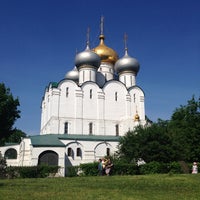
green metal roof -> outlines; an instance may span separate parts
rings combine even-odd
[[[65,145],[59,140],[71,140],[88,141],[104,141],[108,142],[110,141],[114,141],[118,142],[119,141],[119,137],[117,136],[107,136],[89,135],[79,135],[61,134],[47,134],[43,135],[29,136],[29,137],[31,140],[33,146],[38,147],[65,147]]]
[[[56,147],[65,147],[65,146],[59,139],[57,133],[56,135],[52,134],[46,134],[48,135],[44,135],[30,136],[30,137],[32,145],[36,147],[40,146],[41,147],[49,147],[47,146]]]
[[[77,135],[73,134],[75,135],[67,134],[61,134],[63,135],[59,135],[59,138],[63,140],[73,140],[71,139],[75,140],[90,141],[119,141],[119,137],[117,136],[110,136],[94,135]]]

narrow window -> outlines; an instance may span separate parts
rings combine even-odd
[[[90,99],[92,99],[92,89],[90,89]]]
[[[116,134],[116,136],[119,136],[119,125],[117,123],[115,126]]]
[[[106,155],[109,156],[110,156],[110,148],[107,148],[106,151]]]
[[[82,148],[77,148],[77,157],[81,157],[82,156],[81,149]]]
[[[73,153],[72,148],[68,148],[68,156],[71,157],[73,156]]]
[[[118,95],[116,91],[115,93],[115,101],[119,100],[118,99]]]
[[[90,82],[91,80],[91,71],[89,71],[89,72]]]
[[[134,93],[133,100],[135,104],[136,96]]]
[[[66,97],[68,97],[69,93],[69,88],[67,86],[66,91]]]
[[[83,71],[83,83],[85,80],[85,71]]]
[[[92,135],[93,133],[93,123],[91,123],[93,122],[89,123],[89,135]]]
[[[131,75],[130,79],[131,77],[131,85],[133,85],[133,77]]]
[[[69,128],[69,123],[67,122],[65,122],[64,127],[64,134],[68,134]]]

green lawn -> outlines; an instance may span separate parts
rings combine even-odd
[[[190,174],[184,175],[164,175],[156,175],[122,176],[85,177],[61,178],[28,179],[20,179],[0,180],[0,200],[22,200],[26,199],[31,200],[63,200],[67,199],[80,200],[128,200],[174,200],[196,200],[200,199],[200,174],[194,175]]]

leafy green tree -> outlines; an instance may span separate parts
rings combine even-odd
[[[6,88],[5,84],[1,83],[0,84],[0,142],[1,144],[7,140],[13,133],[13,126],[15,122],[19,117],[20,119],[20,112],[18,109],[19,104],[19,100],[14,98],[12,94],[11,93],[9,88]]]
[[[141,158],[148,162],[156,161],[160,162],[183,161],[190,162],[195,161],[199,161],[200,149],[200,98],[196,101],[193,95],[192,100],[189,100],[187,105],[181,106],[175,110],[171,117],[170,121],[164,121],[160,119],[156,122],[147,127],[137,127],[134,131],[128,132],[125,136],[120,139],[119,145],[119,149],[118,153],[120,158],[129,162]]]
[[[200,150],[200,102],[200,98],[196,101],[194,95],[191,100],[189,100],[187,105],[183,106],[181,104],[180,108],[176,108],[171,118],[169,126],[170,128],[170,134],[173,139],[173,148],[176,149],[177,155],[177,160],[182,160],[190,162],[199,160]]]
[[[10,143],[20,143],[22,138],[26,137],[26,134],[22,131],[18,129],[14,129],[12,133],[9,137],[5,142]]]
[[[145,160],[145,162],[157,161],[164,162],[168,162],[172,160],[173,160],[173,151],[171,147],[171,140],[167,133],[167,130],[168,122],[166,121],[159,120],[158,123],[154,123],[150,126],[145,128],[141,127],[137,127],[134,131],[130,132],[128,132],[125,136],[120,139],[119,146],[119,153],[121,158],[127,160],[125,161],[130,162],[134,160],[136,161],[141,158]]]

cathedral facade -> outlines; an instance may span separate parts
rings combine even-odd
[[[74,66],[71,71],[67,72],[64,78],[58,82],[52,82],[47,86],[42,100],[41,109],[41,128],[40,135],[32,136],[23,139],[21,143],[8,146],[0,147],[0,151],[7,159],[7,165],[24,166],[32,166],[42,164],[57,165],[61,167],[59,172],[61,176],[65,176],[67,167],[78,165],[81,163],[93,162],[104,156],[113,155],[117,148],[119,137],[124,135],[127,131],[132,130],[137,126],[146,124],[145,115],[144,92],[136,83],[136,77],[140,67],[139,62],[134,58],[129,56],[127,47],[125,44],[125,52],[123,57],[119,58],[117,52],[105,44],[105,38],[102,27],[99,39],[100,41],[98,46],[90,48],[88,39],[85,50],[76,54],[75,59]],[[9,155],[15,155],[10,158]]]

